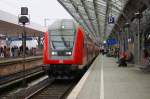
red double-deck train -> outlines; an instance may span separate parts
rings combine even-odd
[[[99,47],[97,46],[89,35],[87,35],[81,26],[80,26],[72,20],[70,19],[64,19],[55,22],[48,28],[48,32],[45,33],[44,40],[44,44],[43,61],[46,67],[47,67],[48,75],[51,77],[55,77],[62,76],[60,77],[67,76],[69,76],[68,77],[80,74],[83,70],[85,70],[95,57],[98,55],[99,51]]]

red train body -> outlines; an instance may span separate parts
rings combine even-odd
[[[76,24],[73,20],[65,19],[64,20],[60,20],[56,22],[49,27],[48,32],[45,33],[44,40],[44,45],[43,60],[44,64],[48,67],[47,69],[49,76],[57,77],[58,76],[71,76],[80,74],[83,70],[85,70],[92,61],[98,54],[99,53],[99,49],[98,46],[96,46],[92,39],[86,35],[82,27]]]

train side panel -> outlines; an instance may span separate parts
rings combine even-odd
[[[48,53],[49,55],[48,48],[49,44],[48,41],[49,43],[48,39],[49,41],[48,36],[48,32],[45,32],[44,37],[44,43],[43,56],[43,62],[44,64],[48,64],[49,59],[48,58]]]

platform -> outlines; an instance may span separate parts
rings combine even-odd
[[[116,61],[117,60],[113,58],[109,58],[105,56],[99,55],[94,62],[90,68],[83,77],[68,97],[67,99],[150,99],[150,73],[146,72],[146,73],[140,70],[136,67],[130,67],[132,66],[126,67],[118,67]]]
[[[6,58],[2,60],[0,60],[0,78],[4,78],[3,77],[11,75],[19,72],[23,70],[23,64],[25,61],[25,68],[26,70],[34,68],[42,65],[42,56],[29,56],[31,57],[26,57],[24,62],[24,59],[20,57],[16,58]]]

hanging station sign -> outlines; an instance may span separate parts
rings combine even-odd
[[[113,16],[109,16],[108,19],[108,24],[114,24],[115,22],[115,17]]]
[[[113,38],[110,38],[106,40],[107,45],[114,45],[118,43],[118,41],[117,40]]]

